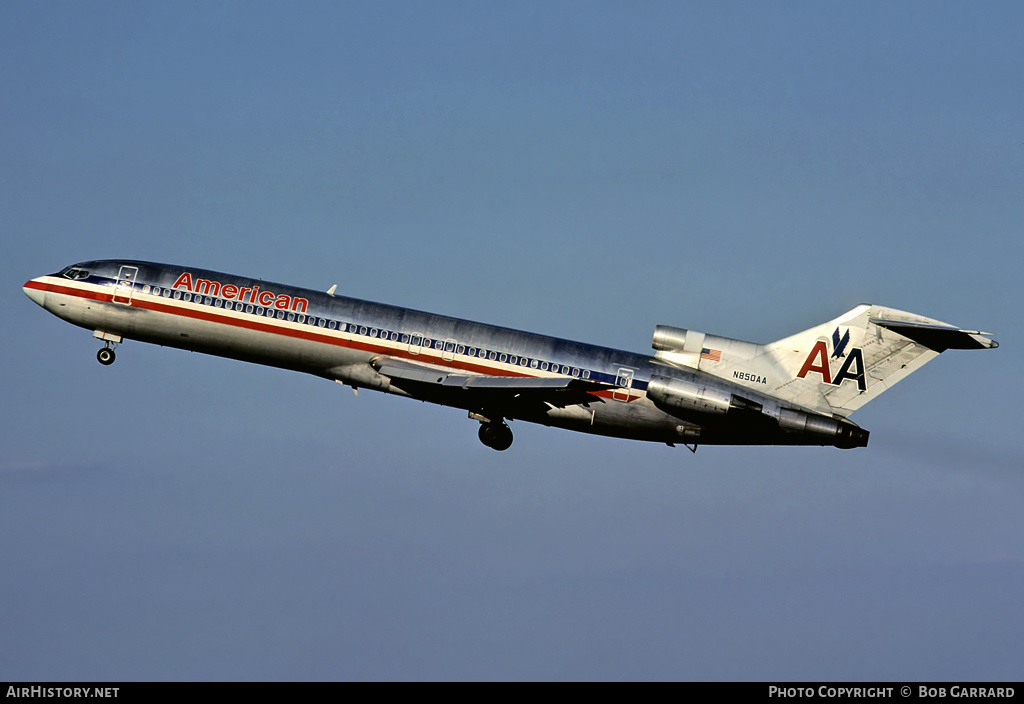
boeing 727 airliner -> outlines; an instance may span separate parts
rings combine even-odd
[[[848,419],[850,414],[947,349],[981,349],[999,346],[987,333],[965,330],[917,315],[873,305],[860,305],[835,319],[769,344],[756,344],[668,326],[656,326],[653,339],[654,357],[335,295],[335,288],[322,292],[194,268],[137,261],[107,260],[84,262],[27,282],[23,289],[32,300],[56,316],[88,330],[105,343],[96,356],[104,366],[115,361],[114,345],[131,339],[309,373],[344,384],[463,409],[480,424],[479,439],[491,449],[506,450],[514,439],[506,420],[519,420],[608,436],[686,445],[695,451],[698,444],[739,445],[764,444],[866,447],[869,433]]]

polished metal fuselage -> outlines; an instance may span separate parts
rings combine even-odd
[[[664,412],[646,396],[651,378],[687,380],[729,389],[733,385],[698,371],[675,366],[650,356],[547,336],[202,269],[138,261],[108,260],[75,265],[88,275],[76,280],[63,273],[40,277],[26,283],[25,292],[48,311],[105,339],[125,338],[303,372],[350,385],[465,409],[481,420],[516,419],[590,433],[667,443],[736,444],[834,444],[819,435],[781,431],[776,427],[744,423],[738,414],[729,423]],[[382,358],[444,372],[527,379],[569,377],[593,385],[575,404],[546,403],[507,394],[500,397],[427,383],[401,383],[378,372]]]

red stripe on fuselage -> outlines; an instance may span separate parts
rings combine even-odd
[[[415,354],[411,352],[321,333],[287,327],[216,313],[160,302],[144,300],[133,296],[130,307],[148,310],[247,329],[372,353],[379,353],[416,362],[434,363],[444,367],[474,372],[490,376],[535,377],[529,373],[501,370],[482,365],[452,360],[422,352]],[[112,302],[112,294],[103,293],[32,280],[26,283],[24,287],[65,295],[108,303]],[[614,392],[622,393],[622,389],[587,392],[592,395],[607,398]],[[627,401],[636,400],[640,397],[630,393]]]
[[[77,289],[53,284],[46,283],[35,280],[30,280],[22,287],[25,288],[55,293],[104,302],[112,302],[112,294],[95,292],[95,291]]]

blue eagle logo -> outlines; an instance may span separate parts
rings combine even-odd
[[[832,335],[833,348],[834,350],[831,356],[834,359],[839,359],[845,357],[845,350],[850,340],[850,332],[848,328],[842,336],[840,336],[840,329],[838,326]]]

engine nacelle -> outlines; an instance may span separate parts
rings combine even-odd
[[[698,414],[722,415],[729,412],[733,405],[732,400],[733,394],[727,389],[689,380],[656,376],[652,376],[648,384],[647,397],[663,411],[676,416]]]
[[[702,367],[702,360],[706,364],[728,359],[735,360],[751,360],[763,350],[759,345],[752,343],[669,326],[657,325],[652,340],[652,347],[656,352],[657,358],[677,366],[685,366],[697,369]]]
[[[832,444],[839,448],[848,449],[867,446],[869,432],[849,421],[825,416],[788,408],[781,408],[778,413],[778,418],[779,427],[785,431],[803,434],[818,435],[830,440]]]
[[[657,351],[667,351],[680,352],[687,348],[686,344],[688,336],[691,341],[690,347],[694,348],[703,341],[705,334],[700,332],[677,328],[670,326],[656,325],[651,347]]]
[[[658,408],[671,415],[712,428],[728,422],[728,428],[735,422],[752,430],[773,435],[781,432],[780,440],[785,443],[804,438],[799,444],[833,445],[840,448],[866,447],[869,433],[848,420],[781,406],[777,399],[758,395],[724,381],[706,380],[698,376],[691,378],[666,377],[654,375],[648,383],[647,396]]]

